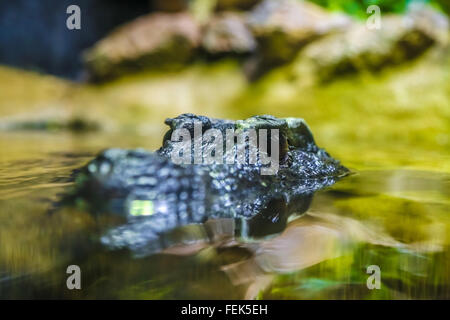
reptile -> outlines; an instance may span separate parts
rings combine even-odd
[[[191,114],[183,114],[177,117],[166,119],[165,123],[171,128],[164,136],[162,146],[159,150],[152,152],[141,149],[107,149],[74,173],[74,183],[64,200],[80,206],[96,215],[105,214],[120,216],[120,223],[107,229],[101,237],[101,243],[111,249],[129,249],[137,256],[148,256],[173,244],[167,236],[181,227],[217,219],[230,219],[236,222],[236,232],[247,237],[259,237],[280,232],[284,229],[288,217],[293,214],[300,214],[307,210],[315,191],[334,184],[337,180],[349,174],[349,170],[316,145],[312,133],[305,121],[299,118],[278,118],[268,115],[260,115],[237,121],[217,119]],[[268,166],[258,161],[252,165],[249,161],[229,163],[175,163],[172,158],[174,149],[178,141],[172,141],[172,135],[180,128],[191,134],[191,146],[197,145],[205,152],[210,152],[212,141],[194,136],[195,124],[201,124],[202,134],[211,128],[225,135],[227,130],[233,130],[237,133],[252,129],[259,133],[261,129],[276,130],[279,166],[276,174],[261,174],[261,169]],[[247,144],[245,159],[249,159],[249,148]],[[271,153],[271,147],[267,147],[267,154]],[[223,157],[230,156],[228,149]],[[267,141],[274,141],[271,135]]]

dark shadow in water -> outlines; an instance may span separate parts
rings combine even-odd
[[[245,296],[248,284],[236,285],[224,270],[226,266],[250,259],[254,254],[252,247],[260,241],[285,230],[289,216],[301,215],[308,209],[313,197],[313,193],[307,193],[290,200],[278,199],[272,201],[267,208],[258,215],[250,219],[211,219],[202,224],[189,224],[162,235],[160,242],[164,244],[159,253],[137,259],[135,253],[128,250],[109,250],[100,244],[99,239],[104,229],[104,221],[98,220],[99,233],[61,245],[71,252],[71,259],[64,264],[45,273],[33,273],[13,278],[3,274],[0,289],[0,297],[17,298],[50,298],[54,299],[101,298],[109,299],[124,298],[142,298],[146,299],[169,298],[179,299],[186,298],[203,298],[208,297],[216,299],[229,298],[241,299]],[[70,265],[79,265],[82,271],[82,290],[68,290],[66,286],[67,275],[66,268]]]
[[[250,219],[238,220],[238,224],[240,233],[240,236],[245,237],[259,238],[279,233],[283,231],[286,227],[288,219],[293,214],[299,215],[307,211],[311,203],[313,196],[312,192],[300,195],[293,199],[289,203],[284,199],[276,199],[272,200],[264,211]]]
[[[22,258],[27,252],[40,259],[47,257],[42,250],[52,250],[56,256],[49,271],[34,270],[29,266],[23,274],[0,272],[0,298],[31,298],[180,299],[239,299],[243,298],[294,299],[368,299],[449,298],[449,282],[448,273],[449,249],[447,240],[448,220],[448,176],[440,173],[396,170],[392,171],[365,171],[342,180],[331,188],[314,194],[309,193],[287,202],[281,199],[273,200],[268,208],[252,219],[211,219],[202,224],[192,224],[177,229],[163,236],[167,246],[151,256],[134,259],[132,251],[122,250],[110,251],[98,241],[105,231],[118,224],[85,213],[64,208],[57,214],[44,217],[38,214],[39,222],[20,206],[14,208],[12,199],[1,206],[11,221],[13,212],[27,212],[27,230],[20,229],[14,236],[21,239],[28,235],[33,225],[49,234],[45,237],[35,237],[37,244],[9,240],[15,249],[21,243],[25,253],[13,257]],[[66,267],[71,264],[79,265],[82,271],[82,289],[70,291],[66,287]],[[367,290],[367,265],[380,265],[382,272],[382,291]],[[0,270],[12,270],[12,260],[0,260]],[[78,229],[71,223],[77,219],[87,219],[86,227]],[[26,196],[38,213],[45,207]],[[57,237],[54,230],[59,228],[65,237]],[[39,241],[52,240],[50,245]],[[296,217],[307,210],[306,214]]]

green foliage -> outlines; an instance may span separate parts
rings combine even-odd
[[[436,0],[403,0],[399,1],[395,0],[351,0],[353,1],[345,0],[308,0],[332,11],[341,11],[360,18],[366,18],[368,15],[366,11],[370,5],[378,5],[382,13],[403,13],[411,3],[427,3],[447,13],[449,9],[448,1]]]

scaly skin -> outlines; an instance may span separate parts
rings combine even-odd
[[[163,147],[156,151],[110,149],[103,152],[79,171],[75,179],[75,187],[67,198],[88,208],[91,212],[119,214],[125,217],[125,223],[108,231],[102,238],[102,242],[110,248],[129,248],[135,255],[143,256],[156,252],[172,244],[165,236],[178,227],[189,224],[202,223],[209,219],[229,218],[236,220],[239,229],[244,229],[248,236],[259,236],[282,231],[289,215],[306,211],[315,191],[335,183],[337,179],[346,175],[349,171],[316,145],[309,129],[303,120],[294,118],[280,119],[270,116],[259,116],[237,121],[221,120],[186,114],[165,121],[170,127],[164,138]],[[212,128],[218,129],[225,134],[225,129],[279,129],[280,163],[278,172],[274,175],[261,175],[261,164],[174,164],[169,156],[175,143],[170,140],[173,129],[187,128],[193,137],[193,121],[201,121],[203,131]],[[209,143],[203,141],[202,148],[208,151]]]

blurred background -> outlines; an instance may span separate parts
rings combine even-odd
[[[248,0],[39,0],[0,1],[0,297],[215,298],[450,298],[449,250],[450,166],[450,99],[449,2],[444,0],[416,1],[356,0],[352,1]],[[261,243],[263,259],[249,248],[224,255],[211,246],[185,256],[153,258],[151,271],[128,259],[87,254],[85,240],[96,233],[96,223],[88,213],[71,210],[49,217],[45,212],[70,183],[70,173],[107,147],[157,149],[166,129],[164,119],[188,112],[219,118],[242,119],[258,114],[305,118],[313,131],[317,143],[357,174],[314,198],[308,218],[290,225],[284,238]],[[78,258],[93,272],[88,290],[78,294],[59,291],[53,271]],[[382,291],[366,291],[364,267],[375,261],[388,271]],[[80,7],[80,29],[69,29],[67,24],[76,21],[73,12],[65,12],[71,4]],[[328,241],[321,247],[311,245],[324,238]],[[169,265],[177,276],[164,274]],[[260,261],[277,261],[263,268]],[[117,268],[111,268],[107,259],[113,259]],[[218,284],[210,289],[211,278]],[[187,269],[191,276],[180,275]],[[125,269],[129,277],[122,278]]]

